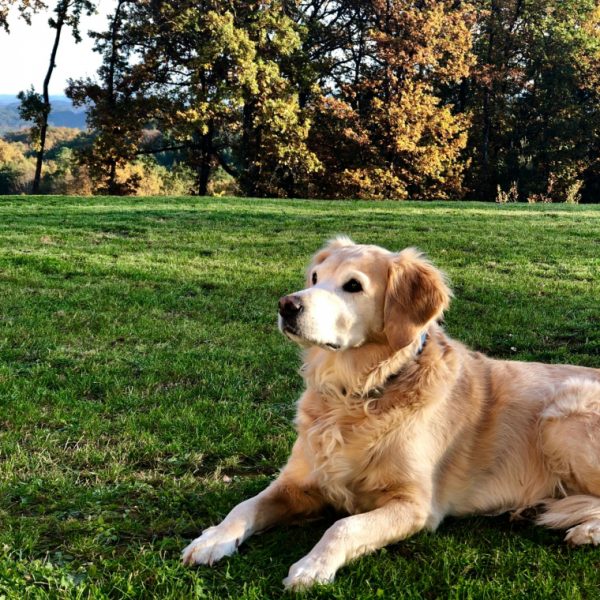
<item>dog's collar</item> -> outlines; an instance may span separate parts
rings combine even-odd
[[[405,364],[400,367],[397,371],[388,376],[384,383],[369,390],[365,393],[361,394],[361,397],[365,399],[376,399],[382,397],[388,384],[400,375],[407,365]],[[429,335],[427,331],[426,331],[421,334],[419,347],[414,355],[414,359],[420,356],[427,342]]]
[[[428,332],[424,331],[421,335],[419,348],[418,349],[415,356],[419,356],[422,352],[424,348],[428,338]]]

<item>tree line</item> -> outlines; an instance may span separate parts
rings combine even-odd
[[[179,0],[117,0],[105,30],[90,33],[103,62],[95,79],[70,80],[66,93],[75,104],[86,107],[91,142],[76,152],[77,163],[85,168],[97,192],[115,194],[133,193],[141,177],[123,177],[125,167],[142,158],[169,153],[187,171],[193,192],[205,196],[213,179],[226,173],[244,196],[257,196],[392,199],[462,199],[544,202],[600,201],[600,8],[595,0],[343,0]],[[30,89],[20,95],[22,116],[30,121],[37,150],[36,181],[40,180],[49,107],[47,90],[62,29],[67,28],[78,38],[80,15],[96,8],[92,0],[58,0],[49,24],[57,33],[42,94]],[[10,8],[21,9],[26,18],[41,2],[0,0],[0,26]]]

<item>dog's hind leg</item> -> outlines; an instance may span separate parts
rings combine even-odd
[[[558,388],[556,396],[542,414],[541,427],[541,445],[547,463],[553,474],[559,478],[567,497],[544,501],[545,510],[537,519],[538,523],[552,528],[563,529],[569,528],[565,540],[573,545],[588,544],[600,545],[600,382],[574,377]]]
[[[545,511],[537,517],[536,522],[541,525],[557,529],[568,529],[565,541],[573,545],[592,544],[596,545],[600,544],[600,498],[587,495],[574,495],[559,499],[550,499],[544,502]]]

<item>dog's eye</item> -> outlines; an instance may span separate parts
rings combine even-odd
[[[312,284],[315,285],[316,285],[317,281],[317,276],[316,272],[313,272],[312,277]]]
[[[345,283],[342,288],[345,291],[351,293],[355,293],[360,292],[363,290],[362,286],[359,281],[355,279],[351,279]]]

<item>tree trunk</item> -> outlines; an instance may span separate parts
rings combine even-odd
[[[199,135],[199,158],[200,158],[197,169],[197,194],[200,196],[206,196],[208,193],[208,183],[209,183],[214,152],[213,144],[214,126],[210,123],[207,133]]]
[[[43,85],[43,94],[44,110],[40,130],[40,136],[39,147],[36,158],[36,166],[32,190],[32,194],[38,194],[39,192],[47,131],[48,127],[48,118],[51,110],[51,106],[49,96],[49,85],[53,71],[55,67],[55,61],[60,40],[62,30],[69,7],[69,0],[63,0],[57,9],[56,32],[48,69]]]
[[[250,99],[245,102],[243,110],[242,138],[241,159],[241,169],[239,183],[243,192],[247,196],[252,197],[257,195],[258,186],[257,184],[259,175],[254,160],[258,152],[259,142],[258,144],[259,133],[254,125],[255,103],[254,99]]]
[[[492,97],[495,90],[495,83],[493,80],[485,83],[485,88],[483,92],[483,130],[481,151],[481,155],[483,175],[482,187],[486,195],[493,193],[493,187],[491,183],[492,176],[490,166],[490,138],[493,126],[492,119],[492,109],[491,105],[493,101]],[[495,40],[495,26],[501,26],[501,17],[499,7],[497,2],[492,0],[491,5],[491,12],[489,18],[489,35],[487,53],[487,66],[489,67],[492,63]]]
[[[111,28],[111,40],[109,66],[107,82],[107,103],[112,114],[114,114],[116,107],[115,78],[116,64],[118,60],[119,44],[118,36],[121,25],[121,9],[123,4],[123,0],[119,0],[112,19]],[[111,195],[118,193],[116,178],[116,173],[117,163],[116,159],[111,158],[109,168],[108,193]]]
[[[294,174],[292,170],[288,167],[284,167],[281,171],[280,176],[280,182],[281,186],[285,192],[287,198],[297,198],[296,182]]]
[[[108,195],[117,195],[118,191],[116,181],[116,160],[111,158],[109,166],[109,176],[107,188]]]
[[[198,180],[198,196],[207,196],[208,192],[208,186],[210,175],[210,164],[203,161],[199,167]]]

